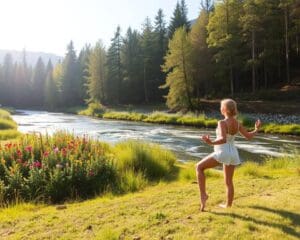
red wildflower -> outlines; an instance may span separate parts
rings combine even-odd
[[[26,146],[25,149],[25,151],[30,152],[31,154],[32,150],[32,146]]]

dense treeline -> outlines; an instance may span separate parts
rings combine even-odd
[[[51,109],[79,105],[90,102],[99,102],[106,104],[151,103],[164,101],[165,95],[168,107],[175,109],[195,109],[200,98],[210,96],[218,96],[248,92],[255,92],[260,89],[268,89],[284,83],[291,83],[300,73],[299,37],[300,33],[300,0],[221,0],[217,1],[207,0],[200,1],[201,10],[197,19],[191,22],[186,18],[188,10],[184,0],[180,0],[176,5],[168,27],[162,9],[159,9],[153,22],[147,16],[140,31],[130,28],[123,34],[118,26],[107,50],[101,41],[97,42],[95,46],[87,45],[77,55],[72,41],[68,45],[66,54],[63,61],[53,66],[50,60],[46,65],[40,58],[33,68],[26,63],[26,52],[22,63],[15,63],[10,55],[6,55],[3,63],[0,67],[0,103],[5,105],[46,107]]]

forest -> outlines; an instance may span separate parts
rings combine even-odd
[[[7,106],[44,108],[53,110],[96,102],[106,105],[131,104],[147,104],[166,103],[169,108],[176,110],[184,109],[193,110],[197,109],[199,99],[216,97],[231,96],[238,94],[253,94],[263,90],[267,91],[283,85],[299,82],[300,66],[299,38],[300,34],[300,0],[199,0],[200,9],[198,19],[192,20],[187,19],[188,10],[185,0],[180,0],[174,7],[173,14],[168,24],[162,9],[158,10],[153,20],[147,16],[140,29],[128,28],[125,32],[118,26],[108,48],[99,40],[94,46],[87,44],[77,53],[72,40],[67,46],[66,53],[62,61],[54,66],[50,60],[46,63],[40,58],[34,67],[26,63],[26,53],[24,49],[22,62],[16,62],[8,53],[0,67],[0,103]]]

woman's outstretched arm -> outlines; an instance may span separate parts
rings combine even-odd
[[[241,134],[242,135],[247,139],[249,140],[253,138],[258,131],[261,126],[261,121],[259,120],[258,119],[255,123],[255,129],[253,131],[249,132],[247,130],[241,123],[239,126],[239,131]]]

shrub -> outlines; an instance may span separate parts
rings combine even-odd
[[[80,115],[84,115],[98,117],[102,117],[106,110],[104,106],[101,103],[97,102],[91,102],[93,103],[89,103],[88,108],[85,110],[79,112]]]
[[[20,132],[19,132],[16,130],[0,130],[0,140],[4,140],[13,139],[19,137],[21,135]]]
[[[175,156],[169,151],[162,149],[159,145],[153,144],[147,144],[142,142],[132,141],[129,141],[120,143],[115,146],[114,151],[116,155],[116,165],[118,170],[124,172],[128,171],[132,171],[135,173],[142,173],[146,178],[150,180],[154,180],[159,179],[169,174],[170,174],[176,160]]]

